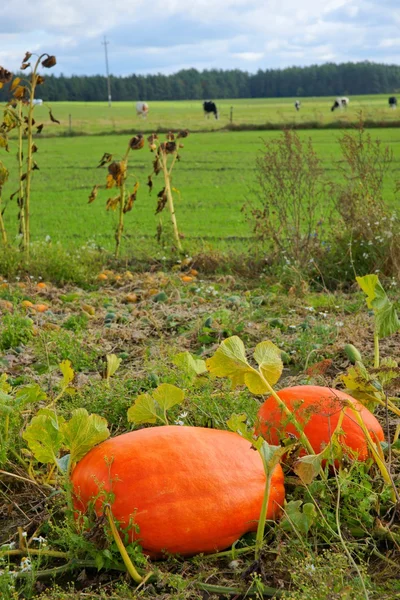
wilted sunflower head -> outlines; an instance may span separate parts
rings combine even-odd
[[[4,68],[0,66],[0,83],[9,83],[11,80],[13,76],[11,72]]]
[[[48,55],[47,53],[47,58],[43,60],[42,61],[41,63],[43,67],[48,68],[50,68],[56,65],[56,57],[52,55]]]
[[[144,143],[145,143],[143,134],[137,134],[136,136],[132,137],[129,143],[129,145],[132,150],[140,149],[144,147]]]

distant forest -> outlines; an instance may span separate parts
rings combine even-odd
[[[124,77],[111,77],[111,87],[112,99],[116,101],[213,99],[232,98],[267,98],[350,95],[400,92],[400,66],[367,62],[337,64],[331,63],[306,67],[296,67],[261,70],[253,74],[239,70],[205,70],[200,72],[195,69],[186,69],[170,75],[132,75]],[[45,84],[37,90],[36,96],[46,101],[101,101],[107,99],[107,82],[105,76],[56,76],[43,73],[45,77]],[[0,100],[7,100],[7,91],[5,87],[0,93]]]

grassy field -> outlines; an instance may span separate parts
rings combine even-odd
[[[255,182],[255,163],[265,142],[280,135],[279,131],[247,132],[215,132],[193,134],[186,139],[181,162],[175,167],[173,185],[182,192],[176,203],[178,223],[187,240],[187,247],[190,252],[194,243],[198,247],[204,244],[220,247],[227,244],[241,248],[252,233],[241,208],[252,195],[251,189]],[[105,184],[106,170],[96,168],[103,153],[110,152],[118,159],[125,151],[130,136],[110,136],[46,138],[37,142],[39,150],[36,156],[40,170],[34,173],[32,200],[32,231],[34,240],[43,240],[49,235],[53,241],[60,241],[67,247],[77,247],[91,240],[108,250],[114,247],[113,235],[117,214],[105,211],[105,203],[110,194],[105,190],[101,190],[95,202],[89,205],[87,200],[93,184]],[[135,207],[126,217],[124,251],[138,250],[144,240],[156,253],[157,247],[154,238],[159,217],[155,215],[156,194],[163,186],[160,174],[155,181],[151,197],[146,184],[153,157],[147,148],[131,154],[132,176],[130,180],[132,188],[136,177],[141,185]],[[302,140],[311,137],[329,177],[335,180],[338,176],[334,162],[340,159],[340,149],[337,140],[341,133],[335,130],[313,131],[299,133]],[[393,182],[400,178],[400,130],[393,128],[372,130],[372,138],[378,138],[393,149],[394,159],[386,185],[387,200],[393,204]],[[10,154],[3,152],[1,158],[11,171],[10,181],[4,186],[3,197],[5,201],[17,188],[15,152],[17,147],[11,142]],[[15,200],[8,204],[4,217],[11,239],[17,234],[17,208]],[[161,216],[165,224],[169,224],[168,214],[166,210]]]
[[[275,99],[228,99],[216,101],[220,115],[219,121],[212,116],[204,119],[201,100],[165,102],[150,102],[148,119],[144,119],[136,115],[135,102],[114,102],[110,108],[106,102],[59,102],[51,104],[54,115],[60,121],[60,125],[50,123],[48,116],[48,109],[45,105],[35,107],[35,115],[37,122],[45,122],[45,135],[110,133],[140,129],[151,132],[160,128],[167,129],[188,128],[192,131],[213,131],[227,127],[231,122],[231,108],[232,110],[232,124],[238,126],[252,125],[259,126],[278,123],[282,125],[313,123],[324,126],[337,121],[343,124],[356,121],[361,110],[364,119],[379,122],[391,122],[399,119],[400,111],[388,108],[388,95],[352,96],[348,109],[331,112],[333,101],[331,97],[307,98],[301,99],[302,103],[301,110],[297,113],[294,107],[294,99],[287,98]]]

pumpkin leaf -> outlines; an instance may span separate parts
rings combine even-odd
[[[262,440],[262,444],[259,451],[263,460],[264,468],[267,474],[271,473],[279,462],[284,454],[288,451],[287,447],[277,446],[268,444],[265,440]]]
[[[134,404],[129,408],[127,413],[128,421],[136,424],[151,423],[156,423],[159,417],[156,403],[153,397],[149,394],[140,394],[136,399]]]
[[[70,461],[70,454],[67,454],[60,458],[55,459],[59,468],[62,472],[67,473]]]
[[[63,435],[61,429],[64,423],[63,417],[59,417],[54,411],[47,409],[41,409],[35,417],[34,417],[22,436],[27,442],[30,449],[37,460],[43,463],[57,463],[57,455],[63,443]]]
[[[47,399],[47,395],[41,388],[38,384],[32,384],[24,386],[17,391],[15,396],[17,405],[19,409],[23,408],[25,405],[42,401]]]
[[[303,483],[308,485],[311,484],[315,477],[320,473],[323,459],[324,459],[323,452],[322,453],[313,455],[307,455],[302,457],[297,460],[293,466],[293,470],[299,477]]]
[[[206,364],[208,371],[218,377],[228,377],[232,383],[232,388],[246,384],[245,375],[250,372],[254,371],[247,361],[245,353],[245,348],[241,339],[237,336],[233,336],[224,340],[220,345],[213,357],[207,359]],[[249,379],[251,384],[252,379]]]
[[[67,422],[62,424],[61,429],[63,436],[65,445],[70,451],[71,456],[70,459],[72,465],[78,461],[94,446],[108,438],[110,434],[107,425],[106,419],[95,414],[89,415],[85,408],[80,408],[73,411],[71,419]]]
[[[171,384],[163,383],[158,386],[152,393],[153,398],[158,404],[163,411],[165,411],[176,405],[181,404],[184,398],[184,392],[176,386]]]
[[[110,377],[112,377],[118,369],[122,361],[122,359],[117,357],[115,354],[111,354],[106,356],[107,363],[106,372],[106,380],[109,381]]]
[[[274,386],[280,379],[283,369],[283,363],[281,357],[281,351],[272,341],[263,341],[256,346],[254,354],[254,358],[258,364],[261,372],[263,376],[271,386]]]
[[[280,525],[284,531],[290,531],[295,528],[301,535],[307,535],[317,516],[317,512],[313,503],[305,503],[304,505],[301,500],[294,500],[287,503],[284,509],[285,515],[282,519]],[[302,503],[303,505],[302,510],[301,509]]]
[[[62,388],[66,389],[73,380],[75,375],[74,370],[73,370],[71,365],[71,361],[67,359],[67,360],[62,361],[59,365],[59,367],[63,375]]]
[[[394,306],[387,295],[379,280],[378,276],[374,274],[370,274],[363,277],[356,277],[357,282],[366,295],[367,307],[373,310],[375,318],[375,328],[379,338],[383,338],[395,333],[400,329],[400,323]]]
[[[198,375],[202,374],[207,372],[206,362],[204,360],[193,357],[187,350],[186,352],[182,352],[174,356],[173,361],[174,364],[179,367],[189,376],[193,379]]]
[[[184,398],[184,392],[174,385],[165,383],[159,385],[151,394],[145,394],[139,395],[136,399],[134,405],[128,409],[128,421],[138,424],[145,423],[154,423],[159,420],[168,425],[166,411],[176,405],[181,404]]]
[[[361,401],[368,409],[373,411],[378,401],[381,390],[378,389],[379,385],[377,381],[374,380],[362,363],[356,362],[355,366],[349,368],[346,374],[340,376],[340,378],[346,387],[346,390],[355,398]]]

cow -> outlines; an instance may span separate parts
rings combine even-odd
[[[148,114],[149,108],[148,104],[145,102],[137,102],[136,105],[136,110],[137,116],[139,116],[143,118],[146,118]]]
[[[204,101],[203,106],[204,113],[209,119],[210,114],[214,114],[216,120],[217,119],[219,118],[218,111],[216,105],[213,101],[209,100],[210,101]]]
[[[332,113],[336,108],[340,108],[340,109],[344,108],[348,108],[347,107],[349,103],[349,99],[346,97],[340,97],[336,98],[332,107],[331,108]]]
[[[393,96],[391,98],[390,96],[388,100],[389,106],[390,108],[395,109],[397,108],[397,98]]]
[[[32,105],[33,103],[34,107],[36,105],[43,105],[43,100],[41,99],[33,99]]]
[[[294,104],[296,111],[299,111],[301,106],[301,102],[297,100]]]

